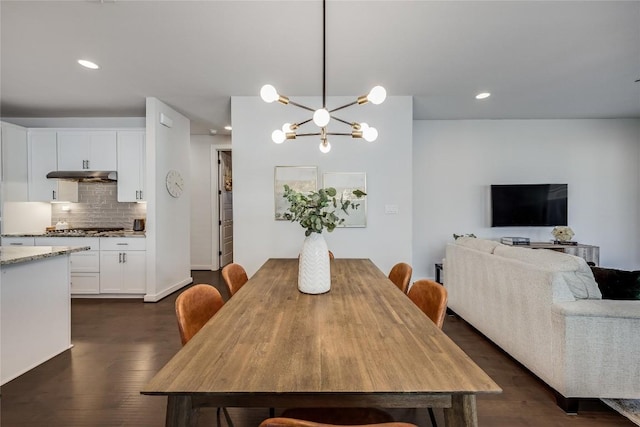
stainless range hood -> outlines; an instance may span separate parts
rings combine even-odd
[[[82,182],[112,182],[117,181],[117,172],[113,171],[52,171],[45,176],[50,179],[61,179]]]

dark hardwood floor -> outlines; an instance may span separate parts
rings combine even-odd
[[[0,399],[0,425],[7,427],[111,427],[119,426],[154,427],[164,426],[166,398],[140,395],[139,390],[181,347],[173,308],[178,292],[157,303],[143,303],[139,301],[74,299],[72,303],[72,334],[73,348],[3,386]],[[512,427],[546,427],[575,426],[586,427],[625,426],[634,427],[632,423],[596,400],[581,402],[580,415],[567,415],[556,406],[552,393],[545,385],[460,319],[448,315],[445,321],[444,331],[504,389],[503,394],[477,398],[479,426]],[[253,427],[269,415],[267,409],[238,409],[230,408],[235,427]],[[193,271],[194,283],[211,283],[219,289],[226,300],[227,295],[218,272]],[[395,418],[415,422],[421,426],[430,426],[425,410],[393,410]],[[202,412],[198,426],[215,426],[215,410],[206,408]],[[439,425],[443,427],[442,411],[435,409]]]

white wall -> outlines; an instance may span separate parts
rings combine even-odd
[[[209,136],[205,135],[191,135],[190,163],[191,167],[191,236],[190,240],[191,254],[191,269],[198,270],[219,270],[219,259],[217,255],[219,236],[219,228],[215,225],[218,221],[217,194],[218,181],[217,158],[217,150],[223,148],[230,149],[231,137],[226,135]]]
[[[379,130],[379,139],[373,143],[342,137],[329,138],[333,148],[329,154],[322,154],[318,149],[319,137],[307,137],[277,145],[271,142],[271,131],[281,127],[284,122],[304,120],[309,113],[291,106],[264,103],[257,97],[232,97],[234,210],[234,260],[244,266],[250,276],[270,257],[296,257],[304,239],[304,231],[299,224],[274,220],[274,166],[318,166],[320,186],[323,172],[367,172],[367,228],[341,228],[324,235],[329,247],[337,257],[369,258],[385,273],[398,261],[411,262],[412,181],[411,172],[412,128],[412,97],[389,97],[383,104],[376,106],[370,104],[341,111],[338,117],[352,121],[365,121]],[[384,204],[396,204],[399,208],[398,215],[384,215]],[[291,98],[306,105],[322,105],[319,98]],[[329,97],[328,106],[336,106],[353,99]],[[313,123],[302,128],[315,131]],[[350,131],[345,125],[334,131]]]
[[[442,261],[446,243],[453,240],[452,234],[473,233],[479,237],[524,236],[536,241],[551,241],[551,227],[513,228],[490,228],[489,185],[494,184],[525,183],[569,183],[569,225],[576,234],[573,240],[600,246],[600,265],[633,270],[640,269],[640,119],[606,120],[492,120],[414,121],[413,171],[414,191],[414,236],[413,257],[414,277],[434,277],[434,263]]]
[[[191,202],[190,155],[190,125],[189,120],[156,98],[146,98],[146,184],[147,212],[146,232],[147,240],[147,293],[144,301],[156,301],[191,282],[190,269],[190,206]],[[165,178],[168,170],[177,170],[182,174],[185,186],[182,196],[178,198],[171,197],[166,190]],[[159,123],[161,113],[169,117],[173,123],[171,129]]]

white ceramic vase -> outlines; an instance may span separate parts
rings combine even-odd
[[[300,292],[308,294],[321,294],[329,291],[331,282],[330,271],[330,263],[326,241],[321,233],[312,233],[305,238],[299,258],[298,288]]]

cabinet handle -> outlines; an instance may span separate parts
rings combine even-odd
[[[139,195],[140,191],[138,190],[136,190],[136,200],[139,200],[140,199]]]
[[[56,200],[56,191],[54,190],[52,190],[52,199],[55,200]]]
[[[117,243],[117,245],[122,245],[126,246],[129,244],[127,243]]]
[[[123,253],[123,262],[126,263],[126,253]]]
[[[119,263],[122,263],[122,255],[124,254],[120,253],[119,254]]]
[[[140,190],[140,200],[143,200],[143,190]]]
[[[86,160],[86,169],[90,169],[90,161],[88,160]]]
[[[10,245],[17,246],[21,246],[24,244],[20,242],[12,242],[14,243],[10,243]]]

